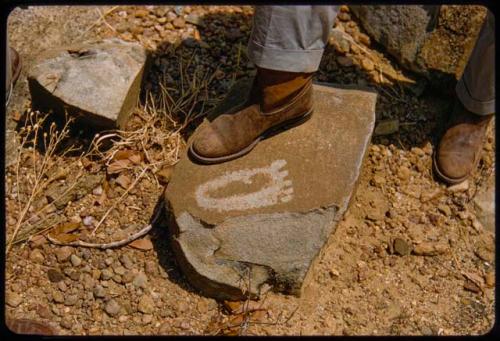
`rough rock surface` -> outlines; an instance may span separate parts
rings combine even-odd
[[[314,260],[346,210],[354,189],[374,126],[376,94],[372,92],[315,85],[315,113],[308,122],[263,141],[248,155],[232,161],[210,166],[194,164],[185,154],[176,167],[165,195],[171,218],[170,226],[173,246],[180,265],[193,285],[209,296],[224,299],[243,299],[249,286],[252,295],[258,296],[262,285],[266,283],[278,291],[299,295]],[[248,83],[241,82],[229,94],[226,101],[214,112],[219,113],[227,104],[248,91]]]
[[[369,35],[384,46],[390,54],[397,58],[402,65],[414,70],[416,69],[414,62],[419,49],[428,34],[434,27],[436,23],[439,10],[439,6],[416,5],[406,6],[400,6],[375,5],[373,6],[351,6],[350,9],[359,18],[361,23]]]
[[[44,111],[52,110],[58,113],[63,113],[66,109],[70,114],[83,116],[85,120],[96,126],[123,128],[131,111],[137,102],[141,87],[142,78],[147,62],[147,52],[140,44],[126,42],[118,39],[108,39],[95,42],[78,44],[50,49],[39,55],[28,75],[29,86],[34,108]]]
[[[442,87],[444,83],[453,89],[452,82],[460,77],[469,57],[482,24],[487,9],[480,6],[393,5],[375,5],[373,6],[350,6],[351,10],[358,18],[362,26],[371,37],[386,48],[388,53],[392,55],[403,67],[423,75],[430,80],[435,87]]]
[[[479,193],[475,196],[473,201],[476,212],[477,217],[486,228],[493,233],[495,233],[495,190],[494,175],[487,185],[479,191]]]

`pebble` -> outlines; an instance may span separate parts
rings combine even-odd
[[[185,21],[194,25],[201,26],[202,26],[202,20],[201,20],[199,15],[193,13],[186,16],[186,17]]]
[[[20,305],[21,304],[23,300],[22,296],[16,293],[10,292],[9,291],[6,295],[5,299],[6,304],[12,307],[16,307]]]
[[[69,295],[65,297],[64,304],[67,306],[72,306],[76,304],[78,300],[78,296],[76,295]]]
[[[114,261],[112,257],[109,257],[105,259],[105,264],[108,266],[110,266]]]
[[[113,269],[115,274],[120,275],[120,276],[125,274],[126,269],[122,266],[118,266]]]
[[[63,281],[61,281],[57,283],[57,285],[58,289],[64,292],[66,291],[68,287],[67,286],[65,282]]]
[[[361,62],[361,65],[363,69],[367,71],[371,71],[374,70],[374,64],[371,60],[367,58],[363,58]]]
[[[186,24],[184,19],[179,17],[178,17],[172,21],[173,26],[177,28],[184,28]]]
[[[106,290],[99,284],[95,286],[93,290],[93,294],[95,298],[104,298],[106,295]]]
[[[138,310],[143,313],[145,314],[149,314],[153,312],[155,307],[154,301],[153,300],[150,296],[146,295],[143,295],[140,299],[138,305]]]
[[[166,16],[166,18],[169,23],[176,19],[177,17],[177,15],[173,12],[168,12]]]
[[[411,247],[404,239],[400,238],[395,238],[394,241],[393,248],[394,246],[394,251],[398,254],[402,256],[409,255],[411,251]]]
[[[62,273],[58,271],[53,269],[49,269],[47,273],[48,277],[51,282],[59,282],[63,280],[64,278],[63,274]]]
[[[107,269],[103,269],[105,270],[102,270],[101,275],[101,279],[106,280],[111,279],[113,275],[111,271]]]
[[[495,285],[495,273],[491,271],[492,272],[487,272],[484,276],[485,282],[488,287],[493,288]]]
[[[94,217],[90,216],[87,216],[83,218],[83,221],[82,219],[84,225],[88,227],[89,226],[93,226],[94,222]]]
[[[122,277],[122,282],[124,283],[128,283],[132,282],[135,276],[135,273],[132,271],[127,271]]]
[[[43,253],[40,250],[36,249],[31,252],[29,257],[31,261],[38,264],[42,264],[45,258]]]
[[[469,181],[467,180],[464,181],[458,184],[453,185],[447,188],[447,191],[451,193],[454,193],[466,191],[469,189]]]
[[[55,252],[57,259],[60,262],[64,262],[68,260],[72,254],[72,248],[67,246],[63,246],[63,247],[57,249]]]
[[[151,323],[153,319],[153,315],[149,314],[144,314],[142,320],[143,324],[149,324]]]
[[[82,253],[82,258],[86,260],[89,260],[87,259],[91,258],[92,254],[90,250],[86,248],[83,248]]]
[[[129,270],[132,269],[133,265],[133,263],[131,259],[125,254],[122,254],[119,258],[120,261],[125,268]]]
[[[35,235],[37,236],[33,236],[30,240],[30,245],[32,249],[41,247],[47,243],[47,240],[45,236],[41,235]]]
[[[133,285],[136,287],[145,288],[148,279],[147,276],[142,272],[141,272],[134,278],[133,283]]]
[[[78,267],[82,262],[81,257],[80,259],[77,255],[73,254],[72,254],[70,258],[70,260],[72,264],[74,267]]]
[[[119,304],[113,299],[112,299],[106,303],[105,308],[106,313],[110,315],[111,316],[116,316],[119,312],[121,308]]]
[[[369,46],[370,44],[370,37],[367,35],[363,33],[360,33],[358,38],[360,42],[366,46]]]
[[[52,293],[52,297],[54,301],[54,302],[59,303],[63,303],[65,300],[64,295],[59,291],[55,291]]]
[[[97,186],[99,187],[94,188],[92,192],[92,194],[98,196],[102,195],[103,191],[103,190],[102,186]],[[127,28],[129,27],[125,27],[125,30],[129,29]],[[124,26],[126,26],[125,24]],[[118,28],[117,29],[118,31]]]
[[[74,322],[71,318],[67,317],[65,317],[60,323],[61,327],[65,328],[66,329],[71,329],[74,323]]]
[[[410,170],[409,168],[405,166],[401,166],[400,168],[399,166],[398,174],[397,174],[400,179],[403,180],[407,180],[410,176]]]
[[[156,274],[157,270],[157,266],[156,262],[152,261],[149,261],[145,263],[145,272],[150,275]]]

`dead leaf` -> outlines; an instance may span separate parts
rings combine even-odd
[[[153,248],[153,245],[151,241],[147,238],[142,238],[144,239],[139,239],[135,240],[128,244],[130,246],[137,249],[145,251],[150,250]]]
[[[62,243],[69,243],[75,241],[79,239],[79,235],[73,234],[72,234],[61,233],[56,235],[50,234],[50,237]]]
[[[142,160],[142,157],[140,153],[134,153],[136,154],[132,154],[128,159],[133,163],[136,164],[140,164]]]
[[[113,161],[124,160],[129,159],[130,156],[134,154],[134,151],[128,149],[122,150],[121,150],[114,154]]]
[[[131,161],[127,159],[123,159],[121,160],[115,161],[108,166],[107,170],[108,174],[114,174],[122,172],[122,171],[127,169],[131,164]]]
[[[389,135],[399,131],[399,120],[397,119],[392,119],[390,120],[384,120],[379,122],[376,127],[374,131],[374,136],[387,135]]]
[[[446,253],[449,249],[448,245],[442,242],[423,242],[415,246],[413,250],[414,254],[424,256],[433,256],[441,254]]]
[[[80,222],[66,222],[68,223],[64,223],[57,226],[50,232],[51,234],[55,235],[63,233],[70,233],[75,231],[80,228],[81,225]]]
[[[117,184],[121,186],[123,188],[127,190],[131,183],[131,180],[129,176],[125,174],[120,174],[116,180],[115,180]]]

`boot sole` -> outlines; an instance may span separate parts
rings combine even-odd
[[[311,110],[299,117],[288,120],[268,129],[254,140],[251,144],[238,152],[226,156],[211,158],[203,157],[196,153],[193,148],[191,143],[188,149],[188,153],[189,153],[191,157],[200,163],[207,164],[213,164],[220,163],[232,160],[240,157],[250,152],[260,141],[273,136],[279,133],[297,126],[302,124],[310,119],[314,110]]]

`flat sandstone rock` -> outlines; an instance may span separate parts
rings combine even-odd
[[[233,161],[212,165],[196,165],[185,154],[177,165],[165,193],[167,209],[170,213],[169,227],[174,251],[180,266],[192,284],[206,295],[220,299],[243,299],[250,292],[254,297],[258,296],[264,283],[283,293],[300,295],[302,286],[317,256],[344,213],[354,191],[374,126],[376,94],[371,92],[314,85],[315,111],[311,119],[304,124],[262,141],[248,154]],[[238,101],[238,94],[247,93],[248,85],[239,85],[227,96],[231,100]],[[228,103],[223,102],[219,109]]]
[[[142,79],[147,60],[146,50],[140,44],[127,42],[117,39],[109,39],[92,43],[84,43],[50,49],[38,56],[33,66],[29,71],[28,80],[34,108],[47,112],[51,110],[63,114],[65,110],[72,115],[78,115],[90,124],[107,128],[124,127],[130,113],[137,103],[140,91]]]

